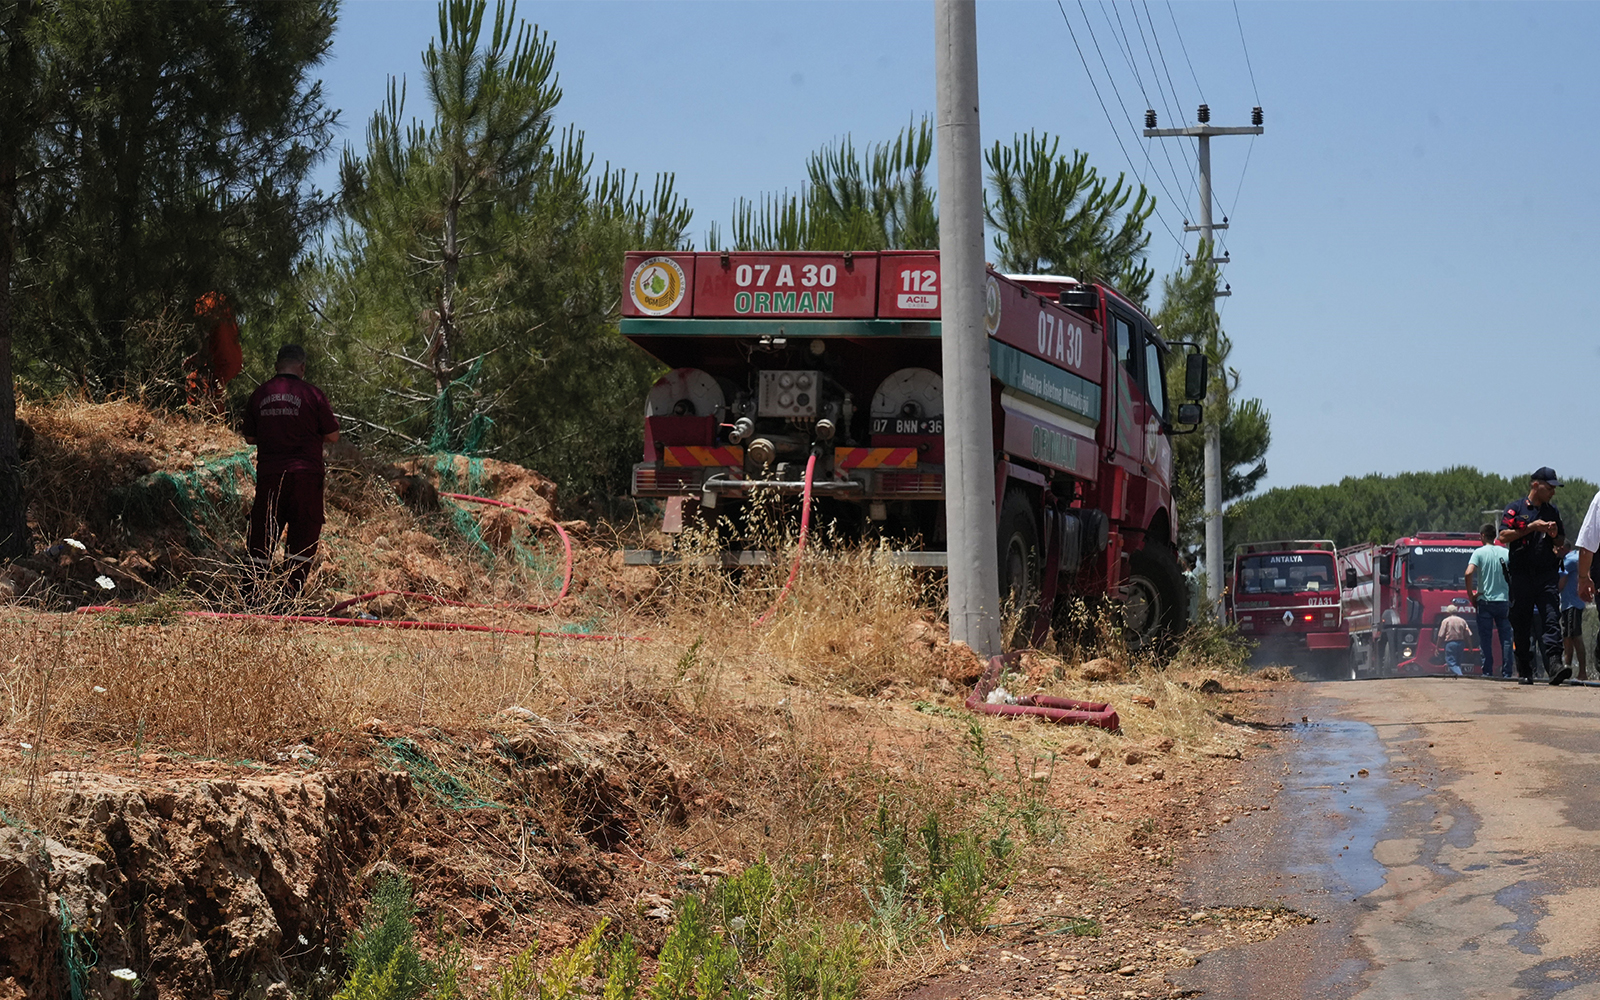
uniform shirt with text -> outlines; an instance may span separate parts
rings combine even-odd
[[[1549,578],[1552,583],[1559,572],[1560,561],[1555,552],[1554,540],[1543,532],[1532,532],[1508,544],[1508,568],[1512,576],[1528,578]],[[1533,505],[1524,497],[1508,505],[1501,518],[1501,529],[1521,530],[1537,520],[1552,521],[1557,525],[1557,535],[1565,535],[1565,529],[1558,509],[1551,503]]]
[[[323,455],[324,438],[339,428],[326,395],[315,386],[292,374],[280,373],[256,389],[245,408],[243,423],[244,436],[255,439],[258,447],[258,478],[263,479],[293,471],[321,472],[324,468]]]

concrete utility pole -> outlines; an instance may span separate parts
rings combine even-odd
[[[1220,448],[1221,395],[1216,386],[1227,375],[1219,369],[1214,375],[1213,385],[1207,395],[1204,423],[1204,484],[1205,552],[1207,595],[1213,614],[1220,623],[1224,618],[1222,595],[1225,556],[1223,550],[1222,474]],[[1197,116],[1200,125],[1174,129],[1155,128],[1156,118],[1153,109],[1146,112],[1145,137],[1168,137],[1195,136],[1198,142],[1199,184],[1199,227],[1185,225],[1185,231],[1200,231],[1203,251],[1212,264],[1226,264],[1228,259],[1214,257],[1214,230],[1229,228],[1226,220],[1220,225],[1213,225],[1210,144],[1212,135],[1258,135],[1264,132],[1261,107],[1252,109],[1252,126],[1223,127],[1210,125],[1210,111],[1208,105],[1200,104]],[[1231,295],[1230,290],[1216,290],[1213,297]],[[1197,258],[1195,263],[1198,267],[1205,261]]]
[[[984,659],[1002,652],[998,612],[999,598],[989,356],[984,324],[986,268],[984,258],[975,0],[938,0],[934,3],[937,89],[937,147],[940,196],[939,230],[943,289],[941,336],[945,422],[945,483],[951,641],[964,641]]]

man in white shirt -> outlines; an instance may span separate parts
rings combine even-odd
[[[1600,547],[1600,492],[1597,492],[1590,504],[1582,522],[1575,543],[1578,555],[1577,577],[1578,595],[1585,602],[1595,600],[1595,582],[1592,574],[1594,554]],[[1600,671],[1600,634],[1597,634],[1595,663]]]

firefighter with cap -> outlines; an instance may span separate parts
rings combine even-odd
[[[247,443],[257,445],[257,488],[250,516],[247,550],[252,569],[246,593],[253,598],[259,586],[265,582],[277,540],[287,532],[285,559],[288,571],[283,586],[289,596],[297,596],[302,590],[317,550],[324,521],[324,443],[339,440],[338,424],[325,393],[305,379],[307,355],[302,347],[288,343],[278,351],[275,375],[256,389],[245,407],[242,430]]]
[[[1559,620],[1559,552],[1566,544],[1565,528],[1559,511],[1551,501],[1557,488],[1562,485],[1552,467],[1541,467],[1532,474],[1528,494],[1508,505],[1501,516],[1499,539],[1507,548],[1510,591],[1510,619],[1520,684],[1533,684],[1532,642],[1539,642],[1551,685],[1559,685],[1571,677],[1572,669],[1563,664],[1563,644]]]

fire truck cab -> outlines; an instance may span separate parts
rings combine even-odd
[[[1436,632],[1445,617],[1456,614],[1466,620],[1473,634],[1463,656],[1464,664],[1481,665],[1475,609],[1468,594],[1464,575],[1472,553],[1482,542],[1478,535],[1467,533],[1423,532],[1385,544],[1361,544],[1340,550],[1342,603],[1351,638],[1352,666],[1356,677],[1448,673]]]
[[[1318,676],[1348,676],[1349,636],[1344,627],[1337,571],[1337,548],[1331,540],[1281,540],[1245,543],[1235,547],[1227,604],[1228,615],[1240,634],[1258,641],[1254,660],[1294,666]]]

